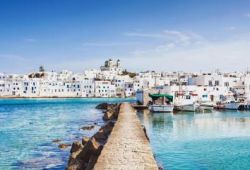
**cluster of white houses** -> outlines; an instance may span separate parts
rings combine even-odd
[[[82,73],[74,73],[70,71],[63,71],[59,73],[55,72],[49,72],[45,71],[33,73],[25,75],[10,74],[0,73],[0,97],[129,97],[134,96],[137,91],[152,89],[156,90],[161,89],[174,96],[178,95],[178,93],[183,93],[187,97],[193,97],[198,100],[219,101],[227,95],[232,95],[238,99],[248,99],[250,94],[250,74],[246,73],[232,72],[234,73],[221,73],[217,72],[211,73],[203,73],[167,72],[160,73],[153,71],[149,71],[137,73],[130,73],[123,69],[119,60],[115,61],[109,58],[100,69],[95,69],[87,70]]]

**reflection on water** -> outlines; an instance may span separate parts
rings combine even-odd
[[[250,112],[243,112],[233,111],[219,112],[215,111],[212,113],[192,113],[188,112],[170,113],[151,113],[147,110],[138,113],[138,116],[147,129],[151,142],[152,147],[158,161],[166,169],[243,169],[247,169],[250,165]]]

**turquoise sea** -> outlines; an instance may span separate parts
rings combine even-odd
[[[84,136],[92,136],[99,128],[104,123],[102,119],[103,114],[100,110],[94,109],[96,105],[103,102],[115,102],[124,101],[125,99],[0,99],[0,170],[17,169],[64,169],[66,165],[69,154],[69,148],[62,150],[58,148],[58,143],[51,142],[56,139],[63,140],[59,143],[71,143],[76,140],[80,140]],[[212,113],[192,113],[164,114],[158,113],[154,114],[144,110],[144,112],[138,112],[138,116],[147,129],[154,154],[159,164],[166,169],[213,169],[217,170],[230,169],[250,169],[250,112],[228,111],[223,112],[215,111]],[[81,126],[92,125],[97,122],[96,127],[92,130],[88,131],[80,130]],[[133,99],[126,99],[128,101],[133,101]]]
[[[95,109],[96,105],[103,102],[115,102],[127,100],[129,101],[132,99],[81,99],[76,99],[0,99],[0,170],[17,169],[65,169],[66,166],[70,148],[64,150],[58,149],[58,143],[51,142],[56,139],[63,140],[59,143],[71,143],[76,140],[80,140],[84,136],[91,136],[98,130],[103,123],[102,117],[103,113],[99,110]],[[97,122],[97,126],[92,130],[88,131],[80,130],[81,127],[85,125],[92,125]]]
[[[250,169],[250,112],[230,111],[226,111],[222,112],[216,111],[212,113],[182,113],[180,112],[176,114],[162,113],[150,113],[147,111],[137,113],[141,121],[146,127],[155,156],[158,162],[164,169],[177,170],[211,170],[243,170]]]

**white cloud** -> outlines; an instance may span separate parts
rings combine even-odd
[[[155,70],[171,70],[169,71],[178,70],[190,71],[209,70],[214,70],[218,68],[224,70],[232,71],[237,70],[245,70],[250,63],[250,39],[249,35],[245,35],[237,38],[233,37],[226,40],[220,41],[209,41],[205,39],[201,36],[193,33],[186,33],[175,31],[164,31],[167,38],[165,42],[158,44],[154,44],[149,48],[143,48],[132,51],[130,59],[123,59],[128,63],[129,68],[139,68],[139,70],[146,70],[150,69]],[[173,36],[173,38],[169,40],[169,36]],[[133,62],[129,62],[129,61],[132,57]]]
[[[163,47],[164,46],[169,47],[169,46],[173,47],[173,46],[177,47],[181,45],[188,45],[194,43],[199,43],[203,38],[202,36],[191,32],[184,32],[173,30],[165,30],[159,33],[141,33],[133,32],[123,34],[126,36],[133,37],[138,37],[152,39],[157,39],[160,41],[164,41]],[[163,44],[159,45],[162,46],[162,45]]]

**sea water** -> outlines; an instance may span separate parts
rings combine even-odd
[[[150,113],[148,110],[143,112],[138,112],[138,115],[141,121],[145,126],[147,130],[152,148],[158,163],[165,169],[174,169],[178,170],[187,169],[194,170],[199,169],[226,170],[230,169],[234,170],[239,169],[250,169],[250,112],[230,111],[214,111],[211,113],[190,113],[186,112],[172,113]]]
[[[94,109],[96,105],[103,102],[117,102],[126,100],[124,99],[81,99],[76,99],[0,99],[0,170],[17,169],[65,169],[69,154],[70,147],[63,150],[58,148],[59,143],[70,144],[74,141],[78,140],[80,141],[83,136],[92,136],[100,127],[104,123],[102,119],[103,114],[101,110]],[[98,123],[93,130],[81,130],[81,126],[92,125]],[[58,143],[51,142],[56,139],[62,140]]]

